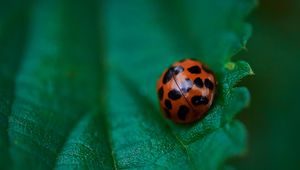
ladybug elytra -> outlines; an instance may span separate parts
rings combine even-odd
[[[214,99],[216,90],[216,85],[217,83],[214,75],[212,71],[208,69],[205,65],[198,61],[190,59],[186,59],[175,63],[163,73],[157,83],[157,91],[161,109],[162,109],[166,117],[172,120],[177,123],[190,123],[200,119],[204,117],[206,112],[208,111]]]

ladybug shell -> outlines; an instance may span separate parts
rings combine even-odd
[[[185,60],[181,61],[174,64],[164,72],[157,82],[157,91],[161,108],[164,112],[166,117],[172,120],[177,123],[188,123],[193,122],[204,117],[206,112],[208,111],[214,99],[216,88],[217,83],[215,79],[214,74],[204,65],[200,62],[190,59]]]

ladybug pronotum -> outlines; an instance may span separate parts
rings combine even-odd
[[[206,112],[208,111],[214,99],[216,90],[216,85],[217,83],[214,75],[212,71],[208,69],[205,65],[198,61],[190,59],[186,59],[175,63],[162,74],[157,83],[157,91],[161,109],[163,110],[165,117],[170,119],[177,123],[190,123],[200,119],[204,117]]]

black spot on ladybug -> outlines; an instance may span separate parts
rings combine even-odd
[[[185,93],[189,92],[192,88],[193,84],[191,80],[188,78],[186,78],[180,85],[182,92]]]
[[[204,96],[193,96],[191,100],[193,105],[197,106],[200,105],[204,105],[208,104],[208,98]]]
[[[212,72],[206,65],[202,65],[202,69],[206,72],[208,73],[212,73]]]
[[[202,88],[203,87],[203,83],[202,79],[198,77],[198,79],[197,77],[194,81],[194,83],[197,87]]]
[[[193,74],[200,74],[201,72],[201,68],[198,66],[193,66],[189,68],[188,67],[188,71]]]
[[[176,75],[184,71],[184,68],[180,66],[177,66],[173,68],[173,71],[175,75]]]
[[[166,108],[170,110],[172,109],[172,105],[170,100],[166,99],[164,103],[165,103]]]
[[[173,75],[173,67],[172,67],[168,69],[163,78],[163,84],[165,84],[171,80]]]
[[[158,91],[158,95],[160,100],[162,100],[164,92],[163,87],[160,87]]]
[[[182,104],[179,108],[179,109],[177,114],[179,119],[183,121],[185,120],[187,115],[189,111],[189,108],[187,106],[183,105]]]
[[[168,97],[173,100],[177,100],[177,99],[181,98],[182,95],[181,95],[180,91],[179,91],[175,89],[174,89],[170,91],[169,90]]]
[[[205,87],[211,90],[213,90],[214,89],[214,85],[210,80],[206,78],[204,82]]]
[[[164,110],[166,117],[170,119],[171,118],[171,114],[168,109],[163,108],[165,109]]]

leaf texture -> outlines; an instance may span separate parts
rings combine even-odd
[[[231,57],[244,47],[251,33],[251,26],[243,21],[256,3],[252,0],[172,1],[159,1],[155,0],[101,1],[92,0],[87,2],[60,0],[43,0],[25,3],[20,7],[23,1],[15,0],[7,10],[2,10],[0,24],[0,133],[1,169],[211,169],[221,169],[228,158],[239,155],[245,151],[247,134],[244,125],[239,121],[234,119],[235,115],[250,103],[250,95],[246,87],[235,87],[241,79],[253,73],[249,65],[243,61],[232,62]],[[217,97],[207,116],[203,120],[187,125],[178,125],[164,119],[159,109],[156,97],[155,83],[163,69],[173,62],[186,57],[196,58],[205,62],[215,71],[219,83]]]

